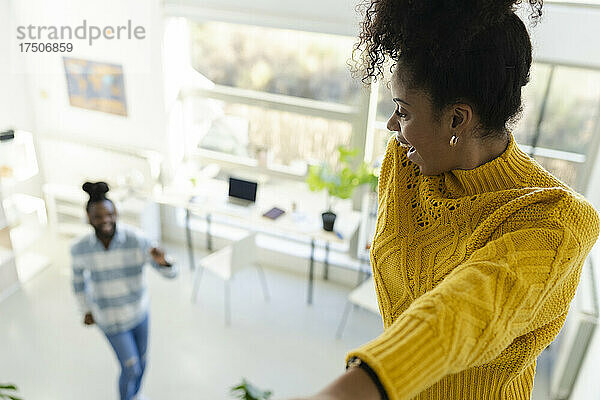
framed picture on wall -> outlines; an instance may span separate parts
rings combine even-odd
[[[71,106],[120,115],[127,116],[127,109],[124,82],[123,68],[122,65],[97,62],[63,57],[68,89],[69,101]]]

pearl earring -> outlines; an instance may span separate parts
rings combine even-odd
[[[450,145],[451,147],[455,147],[458,141],[458,137],[455,135],[454,134],[450,140]]]

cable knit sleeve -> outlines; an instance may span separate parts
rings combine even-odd
[[[347,358],[357,357],[365,361],[375,372],[392,400],[400,400],[412,398],[445,376],[492,361],[517,338],[556,320],[562,323],[575,292],[584,260],[598,237],[599,224],[598,215],[589,204],[579,203],[578,209],[569,208],[561,211],[560,215],[551,221],[533,221],[528,227],[505,233],[496,239],[487,242],[444,278],[435,288],[416,299],[380,337],[350,353]]]

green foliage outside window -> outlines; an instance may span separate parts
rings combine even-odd
[[[361,83],[352,78],[347,64],[351,54],[355,38],[334,35],[215,22],[190,23],[191,36],[192,64],[195,69],[217,84],[246,89],[344,104],[354,104],[358,103],[361,87]]]

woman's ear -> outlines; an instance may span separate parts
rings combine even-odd
[[[451,131],[460,134],[466,131],[470,128],[473,121],[473,111],[470,105],[460,103],[456,104],[452,107],[451,124]]]

